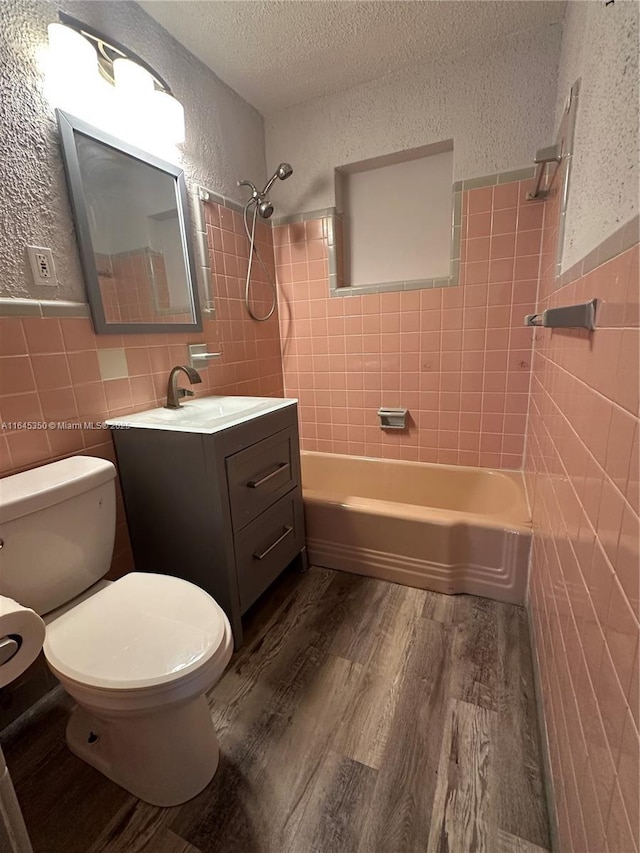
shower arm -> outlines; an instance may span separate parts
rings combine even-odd
[[[252,192],[252,198],[257,200],[261,198],[264,193],[260,194],[257,189],[253,183],[247,180],[243,180],[236,183],[238,187],[246,186],[250,188]]]
[[[267,193],[279,175],[275,173],[269,180],[262,191],[258,191],[255,185],[251,182],[247,180],[238,181],[237,185],[240,187],[245,186],[250,187],[252,194],[252,199],[259,201],[264,199]]]
[[[252,192],[252,198],[256,200],[263,200],[269,190],[278,177],[277,171],[268,181],[262,191],[258,191],[255,185],[250,181],[246,180],[238,181],[237,185],[240,187],[245,186],[249,187]]]

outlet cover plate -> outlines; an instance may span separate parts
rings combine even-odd
[[[27,246],[27,251],[34,283],[38,285],[53,286],[57,286],[57,279],[52,251],[50,248],[33,246]]]

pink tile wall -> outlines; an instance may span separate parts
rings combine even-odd
[[[461,287],[329,298],[326,248],[321,220],[278,226],[274,231],[286,395],[300,398],[301,439],[304,449],[350,454],[514,469],[522,466],[531,364],[532,331],[523,327],[523,316],[534,310],[538,277],[543,205],[523,200],[530,182],[517,182],[467,191],[463,196]],[[407,432],[383,432],[375,415],[380,405],[410,409],[411,423]]]
[[[224,394],[283,396],[278,314],[261,325],[249,320],[242,306],[243,272],[247,257],[247,241],[241,237],[239,214],[214,204],[207,204],[208,235],[211,248],[217,311],[216,320],[205,319],[203,333],[136,335],[94,335],[90,319],[0,317],[0,419],[1,423],[67,421],[71,423],[100,422],[107,418],[164,404],[168,372],[173,365],[187,363],[186,343],[204,342],[210,351],[222,350],[223,357],[201,372],[203,383],[194,387],[197,395]],[[63,430],[14,428],[0,429],[0,476],[75,454],[89,454],[115,460],[109,433],[101,429]],[[97,353],[100,348],[124,348],[129,374],[126,378],[103,381],[100,376]],[[119,499],[117,532],[112,575],[117,576],[133,567],[123,506]],[[262,230],[260,236],[265,263],[274,267],[269,230]]]
[[[191,319],[191,313],[185,309],[179,312],[170,312],[171,303],[163,255],[148,248],[112,255],[99,255],[99,283],[106,321],[111,323],[130,322],[148,323],[159,319],[156,310],[156,304],[162,312],[162,323],[188,323]]]
[[[639,585],[638,396],[640,351],[638,245],[554,292],[553,264],[555,257],[557,207],[551,202],[545,213],[539,310],[556,305],[602,299],[596,332],[536,330],[526,469],[535,529],[530,580],[530,600],[547,730],[561,850],[580,852],[634,853],[639,847],[638,622]]]

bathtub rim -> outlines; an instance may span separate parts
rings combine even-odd
[[[532,533],[533,526],[523,472],[518,470],[507,470],[448,464],[421,462],[414,460],[406,460],[328,453],[320,451],[301,451],[301,457],[328,457],[352,461],[376,462],[404,466],[413,466],[418,465],[440,470],[448,470],[458,473],[462,471],[477,472],[506,479],[512,482],[518,489],[521,496],[525,519],[517,520],[498,514],[479,513],[371,498],[360,496],[350,496],[346,499],[337,497],[330,491],[305,487],[303,478],[302,486],[303,500],[316,503],[330,504],[354,512],[366,512],[378,515],[426,521],[443,526],[470,523],[491,528],[522,533]]]
[[[519,523],[502,519],[498,517],[452,510],[446,510],[418,505],[364,498],[354,498],[346,501],[324,492],[303,489],[303,502],[311,504],[329,506],[346,510],[350,512],[360,513],[426,522],[439,526],[453,527],[463,525],[479,526],[502,531],[520,533],[532,533],[532,523]]]

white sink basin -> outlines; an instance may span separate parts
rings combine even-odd
[[[113,427],[159,429],[210,434],[242,423],[255,417],[293,405],[298,401],[294,399],[230,396],[209,396],[186,401],[177,409],[158,408],[125,416],[108,419],[105,424]]]

